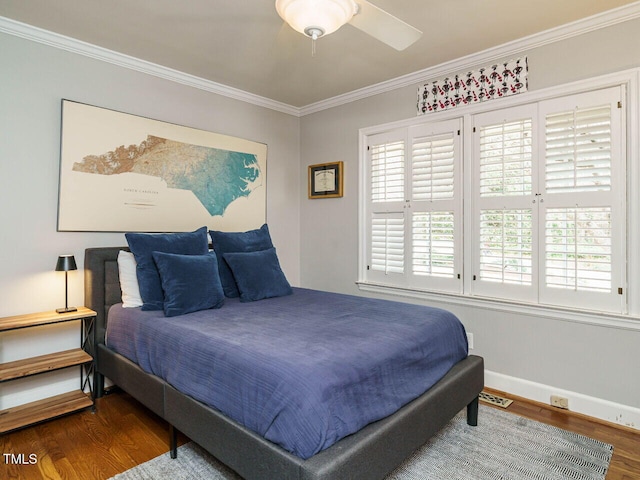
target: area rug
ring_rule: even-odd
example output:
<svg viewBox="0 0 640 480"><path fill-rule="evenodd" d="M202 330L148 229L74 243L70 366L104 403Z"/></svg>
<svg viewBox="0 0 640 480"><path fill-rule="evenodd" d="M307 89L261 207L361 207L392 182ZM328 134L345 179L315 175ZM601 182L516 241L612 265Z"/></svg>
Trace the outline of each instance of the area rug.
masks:
<svg viewBox="0 0 640 480"><path fill-rule="evenodd" d="M480 405L479 426L471 427L466 424L466 411L461 412L445 427L388 476L386 480L486 480L493 479L516 480L524 479L549 480L579 479L584 480L604 480L613 452L611 445L577 434L531 420L503 411ZM177 460L171 460L168 453L115 476L112 480L152 480L163 479L180 480L203 479L224 480L242 480L239 476L209 455L193 442L179 448Z"/></svg>

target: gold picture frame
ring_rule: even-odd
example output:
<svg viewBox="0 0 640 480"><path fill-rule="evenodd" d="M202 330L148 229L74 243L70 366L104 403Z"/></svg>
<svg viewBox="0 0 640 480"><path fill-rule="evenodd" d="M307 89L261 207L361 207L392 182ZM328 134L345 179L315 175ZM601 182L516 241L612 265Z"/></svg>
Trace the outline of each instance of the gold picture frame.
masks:
<svg viewBox="0 0 640 480"><path fill-rule="evenodd" d="M312 165L308 166L308 199L331 198L343 197L343 161L334 162Z"/></svg>

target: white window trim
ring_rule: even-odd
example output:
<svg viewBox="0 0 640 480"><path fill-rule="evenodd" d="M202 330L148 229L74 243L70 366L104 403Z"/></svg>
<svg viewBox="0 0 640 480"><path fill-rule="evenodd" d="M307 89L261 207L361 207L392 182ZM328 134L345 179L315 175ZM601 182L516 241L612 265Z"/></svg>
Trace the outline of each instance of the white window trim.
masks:
<svg viewBox="0 0 640 480"><path fill-rule="evenodd" d="M464 125L464 152L471 152L473 139L471 132L471 116L491 110L521 105L568 95L621 85L626 89L626 100L623 106L627 112L626 132L627 141L627 284L628 314L624 315L613 313L554 307L463 295L449 294L381 285L366 281L366 230L361 226L366 225L366 214L364 202L359 201L359 263L357 284L360 290L372 293L386 294L430 301L524 314L575 322L607 326L617 328L640 331L640 249L632 247L640 244L640 134L640 67L555 87L551 87L477 105L464 107L464 113L457 109L428 114L431 120L441 121L462 117ZM411 126L426 122L423 116L386 124L363 128L359 132L359 162L360 172L366 172L366 148L368 136L399 128ZM359 175L359 192L367 191L366 175ZM470 156L464 154L464 172L471 171ZM464 252L465 258L471 258L473 246L466 242ZM464 216L464 227L466 231L473 226L471 216ZM465 190L470 191L472 179L466 174L463 180ZM471 211L471 196L465 196L464 211ZM472 273L466 269L464 273L466 286L470 283ZM631 211L632 206L636 206L637 210Z"/></svg>
<svg viewBox="0 0 640 480"><path fill-rule="evenodd" d="M360 290L364 292L414 299L446 305L480 308L486 310L504 312L516 315L524 315L561 321L609 327L640 332L640 316L625 315L599 312L592 312L583 310L534 304L528 304L519 302L474 296L441 293L381 285L368 282L356 282Z"/></svg>

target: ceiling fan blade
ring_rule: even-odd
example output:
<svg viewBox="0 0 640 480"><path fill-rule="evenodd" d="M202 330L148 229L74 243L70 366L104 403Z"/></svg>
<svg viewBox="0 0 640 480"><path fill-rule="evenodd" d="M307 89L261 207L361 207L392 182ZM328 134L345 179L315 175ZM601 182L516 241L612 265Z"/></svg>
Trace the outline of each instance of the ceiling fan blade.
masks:
<svg viewBox="0 0 640 480"><path fill-rule="evenodd" d="M409 46L414 43L422 36L422 32L403 21L372 4L364 0L355 0L359 7L359 11L349 22L350 24L375 38L400 51L405 49Z"/></svg>

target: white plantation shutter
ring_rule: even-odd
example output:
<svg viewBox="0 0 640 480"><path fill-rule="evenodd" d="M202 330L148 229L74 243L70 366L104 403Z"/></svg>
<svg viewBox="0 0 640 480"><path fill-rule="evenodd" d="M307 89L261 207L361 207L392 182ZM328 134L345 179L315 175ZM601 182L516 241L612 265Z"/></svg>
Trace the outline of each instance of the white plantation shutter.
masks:
<svg viewBox="0 0 640 480"><path fill-rule="evenodd" d="M412 162L411 169L412 191L412 200L427 200L450 199L454 197L455 135L452 131L442 135L424 136L417 137L412 139Z"/></svg>
<svg viewBox="0 0 640 480"><path fill-rule="evenodd" d="M368 153L362 160L362 244L360 281L415 291L441 292L480 296L532 304L627 314L627 236L635 234L636 222L627 227L627 208L635 213L635 206L627 203L626 153L633 147L626 139L625 86L620 86L551 98L498 110L487 110L455 119L407 122L390 126L387 132L363 135ZM463 161L463 144L467 150ZM639 263L632 257L631 265Z"/></svg>
<svg viewBox="0 0 640 480"><path fill-rule="evenodd" d="M480 157L479 184L481 197L513 195L526 195L531 194L532 184L532 118L525 118L519 120L487 125L480 128L479 136L480 148Z"/></svg>
<svg viewBox="0 0 640 480"><path fill-rule="evenodd" d="M370 137L367 154L367 222L368 226L366 235L367 247L367 279L376 283L405 285L405 251L406 226L404 209L406 194L406 131L392 131Z"/></svg>
<svg viewBox="0 0 640 480"><path fill-rule="evenodd" d="M371 270L382 272L386 274L393 273L400 274L404 273L404 245L405 241L404 236L404 218L402 214L390 214L388 215L374 215L372 220L371 235L371 262L370 266Z"/></svg>
<svg viewBox="0 0 640 480"><path fill-rule="evenodd" d="M501 210L484 210L480 212L480 240L481 248L478 271L481 280L505 284L532 285L532 274L533 258L532 245L532 213L531 209L515 210L505 209Z"/></svg>
<svg viewBox="0 0 640 480"><path fill-rule="evenodd" d="M439 277L454 278L456 271L456 250L454 212L414 212L412 216L412 274L419 276L429 275Z"/></svg>
<svg viewBox="0 0 640 480"><path fill-rule="evenodd" d="M586 308L622 312L625 304L626 224L624 204L625 178L624 131L622 124L622 109L617 106L622 96L621 88L617 87L577 95L540 103L540 123L545 132L544 153L540 175L543 188L541 192L541 241L544 251L541 255L540 303L578 305Z"/></svg>
<svg viewBox="0 0 640 480"><path fill-rule="evenodd" d="M611 207L587 208L574 208L563 208L547 209L545 231L545 271L546 283L548 287L607 293L611 291L612 279Z"/></svg>
<svg viewBox="0 0 640 480"><path fill-rule="evenodd" d="M611 124L611 105L607 104L589 108L571 110L547 115L545 123L546 142L545 140L546 154L545 187L547 193L554 193L580 191L602 191L611 189L611 143L612 139Z"/></svg>
<svg viewBox="0 0 640 480"><path fill-rule="evenodd" d="M396 142L378 144L371 147L371 200L374 202L382 202L403 201L405 197L405 186L404 182L405 168L405 154L404 150L405 146L404 141L394 141Z"/></svg>
<svg viewBox="0 0 640 480"><path fill-rule="evenodd" d="M367 280L395 286L461 292L461 252L462 248L460 179L461 171L461 144L460 137L461 119L439 123L435 126L427 124L368 137L368 187Z"/></svg>
<svg viewBox="0 0 640 480"><path fill-rule="evenodd" d="M475 258L474 262L472 292L480 295L527 300L535 300L536 294L533 284L535 279L535 243L537 211L533 208L535 202L533 164L536 152L534 124L536 117L536 106L523 106L474 116L474 173L475 187L474 206Z"/></svg>
<svg viewBox="0 0 640 480"><path fill-rule="evenodd" d="M409 248L411 270L407 279L408 285L426 289L453 292L462 292L461 274L462 270L462 207L461 180L462 160L460 131L463 123L459 119L449 121L415 126L409 129L409 142L411 149L409 168L411 181L408 194L407 213Z"/></svg>

